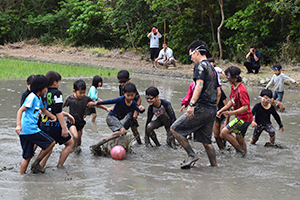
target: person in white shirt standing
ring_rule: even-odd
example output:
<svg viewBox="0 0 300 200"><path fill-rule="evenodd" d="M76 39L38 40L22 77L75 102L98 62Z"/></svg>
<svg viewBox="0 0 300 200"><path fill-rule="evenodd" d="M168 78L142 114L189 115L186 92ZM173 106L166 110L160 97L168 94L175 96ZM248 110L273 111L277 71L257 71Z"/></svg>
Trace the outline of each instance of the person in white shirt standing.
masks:
<svg viewBox="0 0 300 200"><path fill-rule="evenodd" d="M166 42L164 42L163 47L164 48L160 50L159 55L155 60L155 66L156 68L158 62L159 64L164 66L167 70L169 64L170 66L172 63L175 68L176 66L175 60L173 56L173 51L172 49L168 47Z"/></svg>
<svg viewBox="0 0 300 200"><path fill-rule="evenodd" d="M162 36L159 32L157 28L154 25L152 29L152 30L147 36L149 39L150 37L150 56L152 67L155 67L156 68L154 64L154 61L156 57L157 59L159 52L159 38L163 37Z"/></svg>

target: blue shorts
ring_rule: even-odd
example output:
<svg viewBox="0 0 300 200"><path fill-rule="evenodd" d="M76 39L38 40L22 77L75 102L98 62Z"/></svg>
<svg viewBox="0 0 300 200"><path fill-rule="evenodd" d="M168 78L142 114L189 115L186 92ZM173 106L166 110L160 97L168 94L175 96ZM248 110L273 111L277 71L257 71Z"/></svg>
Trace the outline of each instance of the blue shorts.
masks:
<svg viewBox="0 0 300 200"><path fill-rule="evenodd" d="M41 126L41 130L48 134L51 137L60 145L64 144L65 143L71 139L71 135L69 133L67 137L62 137L61 135L61 131L62 131L61 127L57 127L55 128L47 126Z"/></svg>
<svg viewBox="0 0 300 200"><path fill-rule="evenodd" d="M216 115L216 108L200 106L199 107L195 107L194 113L194 117L192 119L188 119L186 113L180 116L171 126L172 129L181 135L185 137L191 133L194 132L194 139L195 141L207 144L211 144L212 130Z"/></svg>
<svg viewBox="0 0 300 200"><path fill-rule="evenodd" d="M108 114L106 120L106 122L110 129L114 132L118 131L119 130L124 127L120 120L116 117Z"/></svg>
<svg viewBox="0 0 300 200"><path fill-rule="evenodd" d="M35 144L40 147L44 150L50 146L54 141L54 139L49 136L49 135L42 131L39 132L34 134L24 135L20 135L20 141L23 151L22 156L25 160L34 156L34 144Z"/></svg>
<svg viewBox="0 0 300 200"><path fill-rule="evenodd" d="M238 118L236 118L234 119L227 124L226 127L229 130L233 130L233 131L236 135L240 135L243 139L244 137L246 132L250 124L250 123L244 121Z"/></svg>
<svg viewBox="0 0 300 200"><path fill-rule="evenodd" d="M283 97L284 93L285 92L280 92L274 91L272 99L273 98L275 101L278 97L278 101L282 102Z"/></svg>

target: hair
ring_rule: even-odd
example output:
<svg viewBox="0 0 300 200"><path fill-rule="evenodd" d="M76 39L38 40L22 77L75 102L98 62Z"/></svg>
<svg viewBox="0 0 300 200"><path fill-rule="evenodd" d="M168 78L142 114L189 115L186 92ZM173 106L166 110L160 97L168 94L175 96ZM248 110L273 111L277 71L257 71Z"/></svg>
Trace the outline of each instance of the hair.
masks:
<svg viewBox="0 0 300 200"><path fill-rule="evenodd" d="M123 89L124 93L124 94L128 92L135 92L136 94L137 90L135 84L128 82L130 83L125 84Z"/></svg>
<svg viewBox="0 0 300 200"><path fill-rule="evenodd" d="M250 48L252 48L256 49L256 46L255 45L251 45Z"/></svg>
<svg viewBox="0 0 300 200"><path fill-rule="evenodd" d="M146 95L152 96L155 97L159 95L159 91L156 87L152 86L150 86L146 91L146 93L145 91Z"/></svg>
<svg viewBox="0 0 300 200"><path fill-rule="evenodd" d="M235 66L232 66L228 67L225 71L226 76L228 73L229 73L231 77L237 78L237 82L241 82L242 80L242 78L240 76L241 71L240 68L239 68Z"/></svg>
<svg viewBox="0 0 300 200"><path fill-rule="evenodd" d="M208 54L208 50L205 42L201 40L196 40L192 42L188 47L188 52L189 50L194 51L196 48L200 53L202 55L206 55Z"/></svg>
<svg viewBox="0 0 300 200"><path fill-rule="evenodd" d="M213 57L211 57L207 59L210 63L211 62L215 63L215 61Z"/></svg>
<svg viewBox="0 0 300 200"><path fill-rule="evenodd" d="M35 75L30 86L30 91L36 94L49 86L49 79L43 75L39 74L37 75Z"/></svg>
<svg viewBox="0 0 300 200"><path fill-rule="evenodd" d="M92 86L96 87L97 88L99 84L100 81L102 83L103 82L102 78L98 75L96 75L95 77L94 75L92 82Z"/></svg>
<svg viewBox="0 0 300 200"><path fill-rule="evenodd" d="M278 62L277 64L273 65L272 69L277 68L280 70L283 68L281 66Z"/></svg>
<svg viewBox="0 0 300 200"><path fill-rule="evenodd" d="M272 91L269 89L263 89L260 94L261 97L265 96L269 96L267 97L272 98Z"/></svg>
<svg viewBox="0 0 300 200"><path fill-rule="evenodd" d="M168 45L167 42L162 43Z"/></svg>
<svg viewBox="0 0 300 200"><path fill-rule="evenodd" d="M56 81L58 81L56 82L61 81L61 76L58 72L52 71L48 71L45 76L49 79L49 86L54 85L52 84Z"/></svg>
<svg viewBox="0 0 300 200"><path fill-rule="evenodd" d="M81 90L86 90L86 83L82 80L78 80L76 81L75 81L73 85L73 89L76 91Z"/></svg>
<svg viewBox="0 0 300 200"><path fill-rule="evenodd" d="M126 70L122 70L118 72L117 77L119 79L129 79L129 75L130 76L128 71Z"/></svg>
<svg viewBox="0 0 300 200"><path fill-rule="evenodd" d="M32 75L28 76L28 77L26 81L27 85L31 85L32 82L35 76L36 75Z"/></svg>

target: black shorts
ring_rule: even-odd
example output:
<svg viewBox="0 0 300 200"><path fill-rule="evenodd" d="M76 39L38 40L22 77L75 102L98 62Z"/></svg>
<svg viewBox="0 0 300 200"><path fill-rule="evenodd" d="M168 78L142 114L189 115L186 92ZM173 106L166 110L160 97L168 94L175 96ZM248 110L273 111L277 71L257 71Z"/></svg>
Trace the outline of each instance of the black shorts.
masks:
<svg viewBox="0 0 300 200"><path fill-rule="evenodd" d="M84 120L80 122L76 122L76 118L75 120L75 124L71 124L68 120L67 122L67 126L68 130L71 126L76 126L77 131L79 131L83 129L86 123L86 121Z"/></svg>
<svg viewBox="0 0 300 200"><path fill-rule="evenodd" d="M90 108L87 108L85 111L85 115L90 115L95 113L96 115L96 108L94 107Z"/></svg>
<svg viewBox="0 0 300 200"><path fill-rule="evenodd" d="M56 128L52 127L46 126L41 126L41 130L48 134L51 137L60 145L61 145L65 143L71 139L71 135L69 133L67 137L62 137L61 135L61 131L62 131L61 127L54 127Z"/></svg>
<svg viewBox="0 0 300 200"><path fill-rule="evenodd" d="M159 48L150 48L150 58L151 60L155 60L155 58L157 58L159 54Z"/></svg>

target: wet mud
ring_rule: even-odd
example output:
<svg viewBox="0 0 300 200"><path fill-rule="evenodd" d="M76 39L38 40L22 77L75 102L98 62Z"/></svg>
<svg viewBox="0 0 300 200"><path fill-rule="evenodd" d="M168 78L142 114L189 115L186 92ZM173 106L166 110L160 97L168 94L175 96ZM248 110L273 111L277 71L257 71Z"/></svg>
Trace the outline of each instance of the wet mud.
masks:
<svg viewBox="0 0 300 200"><path fill-rule="evenodd" d="M54 147L52 156L48 160L45 174L33 174L28 169L26 175L19 175L20 164L22 159L19 139L14 130L16 125L16 113L19 107L21 94L26 90L25 80L0 80L0 89L1 93L0 102L0 199L139 199L261 199L298 199L299 190L300 130L299 114L300 110L299 99L300 93L296 91L285 91L283 103L287 111L279 114L283 122L285 132L278 132L279 128L275 120L271 120L276 130L276 142L285 148L267 148L263 145L269 141L269 135L263 132L256 145L249 145L254 128L248 128L245 138L247 144L248 152L244 159L236 154L233 148L227 147L227 150L219 151L215 142L213 143L217 156L217 167L211 167L203 145L189 140L199 159L191 169L185 170L180 169L180 164L188 156L182 148L172 149L166 143L167 136L164 127L155 130L161 146L157 147L148 147L132 142L131 149L123 160L115 160L109 157L94 156L88 147L98 142L100 138L108 136L111 132L106 123L106 114L105 110L97 109L96 123L91 122L91 115L86 118L87 123L83 130L82 151L79 155L71 153L64 166L60 168L56 167L62 147L58 145ZM170 100L178 118L183 113L179 113L181 100L185 95L191 80L157 78L134 74L131 81L136 84L142 98L142 104L147 109L148 105L144 98L147 87L154 84L160 91L160 97ZM103 87L99 91L99 97L105 100L118 97L118 83L116 77L105 78ZM76 79L63 79L60 89L65 97L72 92L72 84ZM251 101L251 108L259 101L258 95L262 88L256 87L247 87ZM146 113L139 115L138 121L140 125L138 129L143 142ZM223 87L225 94L229 95L230 86L224 82ZM85 78L89 90L93 78ZM128 134L132 134L129 130Z"/></svg>

